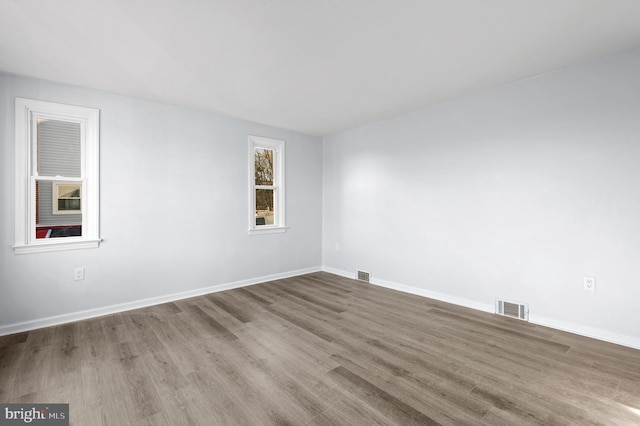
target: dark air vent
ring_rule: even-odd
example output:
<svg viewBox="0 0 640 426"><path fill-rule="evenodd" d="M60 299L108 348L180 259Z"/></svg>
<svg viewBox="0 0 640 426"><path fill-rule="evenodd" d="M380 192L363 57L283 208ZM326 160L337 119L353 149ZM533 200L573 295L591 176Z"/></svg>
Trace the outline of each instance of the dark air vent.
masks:
<svg viewBox="0 0 640 426"><path fill-rule="evenodd" d="M370 281L369 276L370 276L369 272L359 271L357 271L357 279L361 281L368 282Z"/></svg>

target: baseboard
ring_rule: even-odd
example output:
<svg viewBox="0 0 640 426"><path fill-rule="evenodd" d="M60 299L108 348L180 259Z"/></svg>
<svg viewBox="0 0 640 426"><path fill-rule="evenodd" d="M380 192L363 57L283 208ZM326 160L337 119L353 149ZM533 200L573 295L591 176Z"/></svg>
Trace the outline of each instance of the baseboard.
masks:
<svg viewBox="0 0 640 426"><path fill-rule="evenodd" d="M458 305L486 312L493 313L495 309L494 305L481 303L471 300L457 297L446 294L406 285L384 280L377 279L373 278L369 283L379 286L408 293ZM348 278L355 279L355 273L351 273L333 268L323 266L322 271L330 273Z"/></svg>
<svg viewBox="0 0 640 426"><path fill-rule="evenodd" d="M588 327L573 323L563 322L548 318L530 315L529 322L551 328L624 346L630 347L636 349L640 349L640 339L635 337L620 334L601 329ZM426 297L445 302L486 312L495 313L495 306L492 304L486 304L437 292L384 280L372 279L371 284L420 296ZM350 272L330 267L322 266L323 271L348 278L355 279L355 272Z"/></svg>
<svg viewBox="0 0 640 426"><path fill-rule="evenodd" d="M620 334L601 329L589 327L573 323L569 323L534 315L530 315L529 322L551 328L559 330L616 344L629 347L636 349L640 349L640 338Z"/></svg>
<svg viewBox="0 0 640 426"><path fill-rule="evenodd" d="M12 334L77 321L146 307L179 300L203 295L252 285L321 271L322 267L314 267L253 278L210 286L182 292L113 305L65 314L37 319L11 324L0 326L0 336Z"/></svg>

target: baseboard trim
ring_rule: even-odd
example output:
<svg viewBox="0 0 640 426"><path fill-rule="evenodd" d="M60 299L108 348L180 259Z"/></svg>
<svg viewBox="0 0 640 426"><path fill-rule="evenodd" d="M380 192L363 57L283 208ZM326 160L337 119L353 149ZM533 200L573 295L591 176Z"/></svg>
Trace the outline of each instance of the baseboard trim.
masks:
<svg viewBox="0 0 640 426"><path fill-rule="evenodd" d="M620 334L601 329L589 327L573 323L569 323L549 318L532 315L530 315L529 322L539 325L563 331L612 343L640 350L640 338Z"/></svg>
<svg viewBox="0 0 640 426"><path fill-rule="evenodd" d="M129 302L49 317L42 318L0 326L0 336L38 329L102 316L151 306L222 291L253 285L275 280L293 277L297 276L321 271L322 267L314 267L297 270L215 285L182 292L160 296Z"/></svg>
<svg viewBox="0 0 640 426"><path fill-rule="evenodd" d="M588 327L573 323L564 322L540 316L530 315L529 322L539 325L575 334L611 343L629 347L635 349L640 349L640 339L635 337L620 334L601 329ZM495 313L495 306L492 304L486 304L446 294L384 280L372 278L370 282L371 284L407 293L430 298L441 301L486 312ZM322 266L322 271L330 273L348 278L355 279L355 271L354 273L326 266Z"/></svg>
<svg viewBox="0 0 640 426"><path fill-rule="evenodd" d="M400 291L437 300L486 312L493 313L495 309L494 305L490 305L481 303L468 299L461 298L442 293L437 292L384 280L373 278L371 278L370 283L378 286ZM322 267L323 271L348 278L355 279L355 273L351 273L341 270L329 267Z"/></svg>

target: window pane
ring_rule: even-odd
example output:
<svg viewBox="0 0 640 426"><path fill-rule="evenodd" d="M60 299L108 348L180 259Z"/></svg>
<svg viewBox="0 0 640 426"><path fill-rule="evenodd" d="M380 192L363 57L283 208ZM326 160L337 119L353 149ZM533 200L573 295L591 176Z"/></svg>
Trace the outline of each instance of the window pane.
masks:
<svg viewBox="0 0 640 426"><path fill-rule="evenodd" d="M274 155L274 151L270 149L256 148L255 153L255 185L273 185L273 180L274 166L273 161Z"/></svg>
<svg viewBox="0 0 640 426"><path fill-rule="evenodd" d="M58 210L61 211L76 211L80 210L80 199L58 199Z"/></svg>
<svg viewBox="0 0 640 426"><path fill-rule="evenodd" d="M62 226L56 225L54 226L38 226L36 229L36 239L60 238L69 237L75 237L82 236L82 226L78 225Z"/></svg>
<svg viewBox="0 0 640 426"><path fill-rule="evenodd" d="M38 174L41 176L51 176L80 177L81 173L81 124L56 120L37 119L37 162Z"/></svg>
<svg viewBox="0 0 640 426"><path fill-rule="evenodd" d="M52 213L55 215L65 214L63 215L76 214L80 214L81 206L81 183L69 182L70 183L60 182L55 182L52 184L53 194L53 201L54 207Z"/></svg>
<svg viewBox="0 0 640 426"><path fill-rule="evenodd" d="M256 189L256 225L274 225L274 189Z"/></svg>
<svg viewBox="0 0 640 426"><path fill-rule="evenodd" d="M36 239L51 238L56 238L82 235L82 215L79 211L81 208L81 183L61 183L42 180L36 180ZM59 197L59 195L68 197Z"/></svg>
<svg viewBox="0 0 640 426"><path fill-rule="evenodd" d="M80 199L81 189L81 184L72 184L56 184L57 190L57 195L58 199Z"/></svg>

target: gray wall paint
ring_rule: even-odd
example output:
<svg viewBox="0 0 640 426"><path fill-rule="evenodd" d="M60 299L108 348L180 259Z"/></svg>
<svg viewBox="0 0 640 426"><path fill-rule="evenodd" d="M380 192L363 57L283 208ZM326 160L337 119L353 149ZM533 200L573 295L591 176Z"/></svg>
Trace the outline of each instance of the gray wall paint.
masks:
<svg viewBox="0 0 640 426"><path fill-rule="evenodd" d="M324 139L323 265L352 273L359 269L371 272L371 277L460 298L491 307L496 296L529 302L532 316L588 328L640 340L639 302L640 296L640 68L640 48L484 92L329 137ZM583 276L596 276L597 292L583 291Z"/></svg>
<svg viewBox="0 0 640 426"><path fill-rule="evenodd" d="M196 289L208 286L321 266L321 142L318 138L204 112L160 104L0 73L0 239L2 250L0 254L0 326ZM14 239L14 100L15 96L97 108L101 111L101 235L104 240L100 248L15 256L11 247ZM248 236L248 134L286 140L287 232L282 234ZM86 280L73 282L73 267L86 267Z"/></svg>

